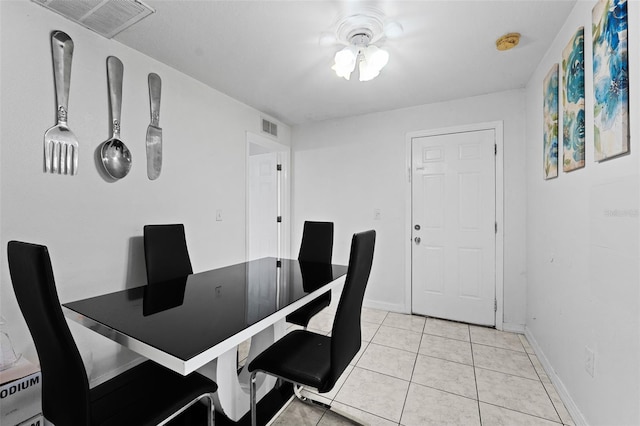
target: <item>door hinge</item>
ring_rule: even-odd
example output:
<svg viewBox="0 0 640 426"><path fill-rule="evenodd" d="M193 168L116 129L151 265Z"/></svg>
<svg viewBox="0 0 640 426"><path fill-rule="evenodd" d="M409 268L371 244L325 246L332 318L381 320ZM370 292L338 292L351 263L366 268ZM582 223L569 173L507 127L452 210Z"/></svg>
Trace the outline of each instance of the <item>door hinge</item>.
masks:
<svg viewBox="0 0 640 426"><path fill-rule="evenodd" d="M277 164L277 171L282 171L282 164Z"/></svg>
<svg viewBox="0 0 640 426"><path fill-rule="evenodd" d="M495 231L496 235L498 231L498 225L496 221L495 223Z"/></svg>
<svg viewBox="0 0 640 426"><path fill-rule="evenodd" d="M277 216L277 222L280 223L282 222L282 216Z"/></svg>
<svg viewBox="0 0 640 426"><path fill-rule="evenodd" d="M494 155L497 155L497 144L494 144Z"/></svg>
<svg viewBox="0 0 640 426"><path fill-rule="evenodd" d="M497 299L494 299L494 312L497 312Z"/></svg>

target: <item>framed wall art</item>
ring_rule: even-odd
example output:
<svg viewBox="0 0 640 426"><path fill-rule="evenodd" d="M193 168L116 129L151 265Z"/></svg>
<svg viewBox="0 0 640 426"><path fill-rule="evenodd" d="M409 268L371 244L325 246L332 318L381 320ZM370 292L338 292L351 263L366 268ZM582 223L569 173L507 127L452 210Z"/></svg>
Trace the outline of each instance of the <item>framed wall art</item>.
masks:
<svg viewBox="0 0 640 426"><path fill-rule="evenodd" d="M627 0L599 0L592 11L593 25L593 61L594 107L594 139L595 161L602 161L629 152L629 121L627 35Z"/></svg>
<svg viewBox="0 0 640 426"><path fill-rule="evenodd" d="M544 179L550 179L558 176L558 90L559 68L558 64L554 64L544 79L543 84L543 173Z"/></svg>
<svg viewBox="0 0 640 426"><path fill-rule="evenodd" d="M562 52L563 100L563 171L567 172L584 167L585 163L585 84L584 61L584 27L580 27Z"/></svg>

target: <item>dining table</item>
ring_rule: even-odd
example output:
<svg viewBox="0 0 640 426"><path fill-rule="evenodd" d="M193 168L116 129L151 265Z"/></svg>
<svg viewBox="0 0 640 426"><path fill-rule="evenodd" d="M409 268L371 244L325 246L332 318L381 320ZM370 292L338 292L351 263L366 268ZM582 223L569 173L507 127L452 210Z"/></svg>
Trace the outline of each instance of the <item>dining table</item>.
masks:
<svg viewBox="0 0 640 426"><path fill-rule="evenodd" d="M218 383L218 390L214 396L216 409L234 422L239 421L249 410L249 373L246 367L252 359L286 333L286 316L328 291L339 291L344 282L347 266L268 257L203 271L163 282L139 286L62 304L65 316L147 358L183 375L197 371ZM247 339L252 340L245 366L238 370L237 347ZM258 398L262 398L275 386L276 378L264 376L258 384Z"/></svg>

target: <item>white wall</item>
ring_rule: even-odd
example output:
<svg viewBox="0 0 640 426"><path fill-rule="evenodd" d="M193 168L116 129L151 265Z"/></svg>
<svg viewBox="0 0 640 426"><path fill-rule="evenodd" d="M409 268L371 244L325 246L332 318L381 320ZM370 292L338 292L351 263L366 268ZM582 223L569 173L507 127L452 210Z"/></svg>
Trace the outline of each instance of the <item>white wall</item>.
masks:
<svg viewBox="0 0 640 426"><path fill-rule="evenodd" d="M36 356L26 327L17 306L9 278L5 249L8 240L16 239L48 245L51 254L60 300L64 302L142 284L146 281L142 243L142 227L149 223L184 222L193 266L196 271L245 260L245 169L246 131L260 133L261 116L259 112L117 42L105 39L29 1L1 1L0 5L1 25L1 112L0 271L1 311L17 350L34 360ZM55 121L55 100L50 48L50 32L63 29L75 42L69 109L69 125L79 140L79 172L77 176L43 174L43 134ZM98 145L110 136L106 75L106 59L110 54L119 57L124 65L124 93L121 137L133 154L133 166L129 175L116 183L106 182L99 174L93 158ZM163 171L158 181L148 181L146 174L145 134L149 119L147 76L152 71L162 77L162 99L160 122L163 129ZM72 330L83 352L92 352L95 365L93 377L98 378L115 366L108 361L120 347L93 333L72 324ZM280 124L280 142L289 145L289 127ZM129 362L133 355L121 351L119 363ZM223 222L215 221L216 209L223 209Z"/></svg>
<svg viewBox="0 0 640 426"><path fill-rule="evenodd" d="M527 333L559 389L566 396L565 402L579 424L602 425L640 425L640 378L639 305L640 295L638 209L639 205L638 106L640 73L639 46L640 4L636 1L628 4L629 27L631 147L630 155L600 163L594 161L593 134L593 102L591 30L591 10L596 1L578 2L546 56L532 75L526 90L527 226ZM585 27L586 137L586 168L568 173L560 172L558 179L543 181L542 174L542 80L554 62L560 64L562 51L580 25ZM585 370L585 346L595 351L595 376L591 377Z"/></svg>
<svg viewBox="0 0 640 426"><path fill-rule="evenodd" d="M350 239L354 232L372 228L377 230L376 256L365 300L365 305L409 313L411 307L405 305L405 290L406 230L410 225L406 220L406 190L408 185L406 163L406 134L417 131L495 121L504 121L504 253L504 327L523 330L525 318L525 224L524 91L510 91L447 102L293 127L292 136L294 171L292 248L300 245L303 220L330 220L335 222L334 261L347 263ZM381 220L373 220L375 209L381 209Z"/></svg>

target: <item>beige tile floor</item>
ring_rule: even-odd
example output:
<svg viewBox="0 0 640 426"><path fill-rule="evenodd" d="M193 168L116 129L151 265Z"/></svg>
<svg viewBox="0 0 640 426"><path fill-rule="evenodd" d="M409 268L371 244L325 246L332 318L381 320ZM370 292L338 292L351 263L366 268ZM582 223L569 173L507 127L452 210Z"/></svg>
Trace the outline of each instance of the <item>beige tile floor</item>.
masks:
<svg viewBox="0 0 640 426"><path fill-rule="evenodd" d="M373 425L466 425L574 425L573 421L531 347L524 336L466 324L364 308L362 314L362 348L331 392L312 396ZM350 423L330 412L294 400L272 421L272 425L341 425ZM320 333L330 333L334 311L329 307L312 319L308 329Z"/></svg>

